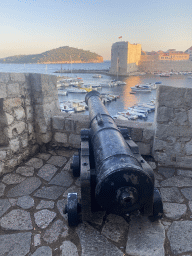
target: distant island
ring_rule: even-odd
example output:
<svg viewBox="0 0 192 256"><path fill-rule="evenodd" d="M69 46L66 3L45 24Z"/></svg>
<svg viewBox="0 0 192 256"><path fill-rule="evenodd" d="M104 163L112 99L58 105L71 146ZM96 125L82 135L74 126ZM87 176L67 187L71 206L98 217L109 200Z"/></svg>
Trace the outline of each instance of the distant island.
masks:
<svg viewBox="0 0 192 256"><path fill-rule="evenodd" d="M103 62L103 57L95 53L88 51L67 46L66 46L58 48L47 51L40 54L30 55L20 55L12 56L0 59L0 63L10 63L25 64L30 63L45 64L66 63L98 63Z"/></svg>

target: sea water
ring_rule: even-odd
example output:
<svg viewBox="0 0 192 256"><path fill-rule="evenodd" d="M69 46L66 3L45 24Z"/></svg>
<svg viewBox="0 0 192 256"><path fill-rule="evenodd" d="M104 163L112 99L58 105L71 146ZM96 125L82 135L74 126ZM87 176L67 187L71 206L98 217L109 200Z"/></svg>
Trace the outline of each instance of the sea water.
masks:
<svg viewBox="0 0 192 256"><path fill-rule="evenodd" d="M189 79L187 75L173 75L169 77L161 77L153 75L145 74L147 75L133 76L126 77L124 78L118 77L118 79L127 83L124 85L113 87L105 87L98 91L101 93L106 93L120 96L120 98L115 101L108 103L105 105L111 115L113 116L120 112L127 110L128 108L140 103L150 102L156 98L156 90L152 90L151 93L142 93L130 94L132 87L138 84L152 83L157 82L161 82L165 85L181 87L192 87L192 79ZM73 70L85 69L86 70L108 70L110 67L110 61L106 61L102 63L95 63L73 64L37 64L0 64L0 72L30 73L38 73L54 75L59 76L65 76L74 78L79 77L83 78L84 84L92 84L109 83L113 79L117 79L116 75L112 77L113 76L102 75L102 78L92 78L93 74L83 73L73 73ZM85 94L69 93L68 96L59 96L59 102L67 101L72 99L85 100ZM147 121L152 122L154 118L154 113L149 115ZM68 73L53 73L57 71L62 69L68 70ZM82 114L88 114L88 111L86 111Z"/></svg>

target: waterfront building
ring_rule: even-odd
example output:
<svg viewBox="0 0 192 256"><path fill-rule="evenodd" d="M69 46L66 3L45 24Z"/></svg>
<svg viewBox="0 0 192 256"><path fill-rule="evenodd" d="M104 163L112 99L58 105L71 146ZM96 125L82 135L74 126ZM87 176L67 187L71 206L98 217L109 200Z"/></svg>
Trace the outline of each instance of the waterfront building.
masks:
<svg viewBox="0 0 192 256"><path fill-rule="evenodd" d="M189 55L189 60L191 60L192 62L192 45L190 48L185 51L185 53L188 53Z"/></svg>
<svg viewBox="0 0 192 256"><path fill-rule="evenodd" d="M125 41L120 41L122 42L117 42L112 45L111 52L111 64L110 73L114 75L126 75L132 72L134 72L138 71L138 66L141 56L141 45L139 44L130 44L129 42Z"/></svg>
<svg viewBox="0 0 192 256"><path fill-rule="evenodd" d="M165 60L170 61L168 60L174 61L189 60L189 54L184 52L178 51L173 50L175 49L171 49L171 50L166 51L168 52L160 52L162 53L158 54L159 58L159 60L163 60L167 61Z"/></svg>

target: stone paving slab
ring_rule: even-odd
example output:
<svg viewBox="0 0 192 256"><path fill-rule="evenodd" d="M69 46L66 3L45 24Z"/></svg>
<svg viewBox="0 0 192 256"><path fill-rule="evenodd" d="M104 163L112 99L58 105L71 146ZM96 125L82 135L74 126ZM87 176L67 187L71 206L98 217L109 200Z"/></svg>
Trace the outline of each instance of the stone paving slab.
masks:
<svg viewBox="0 0 192 256"><path fill-rule="evenodd" d="M0 235L0 254L1 256L5 255L9 256L18 255L22 256L26 255L30 252L31 240L31 235L33 235L29 232L21 233L5 235Z"/></svg>
<svg viewBox="0 0 192 256"><path fill-rule="evenodd" d="M102 256L172 256L176 255L181 256L192 256L192 170L186 170L170 168L158 168L157 163L150 161L150 165L153 166L156 182L162 196L164 207L164 216L161 220L154 222L149 221L149 219L140 215L136 216L132 215L125 219L119 216L101 211L92 214L90 223L84 222L74 228L68 227L67 216L63 211L67 202L67 194L71 192L77 192L80 199L81 195L80 178L74 178L70 169L73 154L77 150L59 149L37 154L17 168L11 173L3 175L0 179L0 256L18 256L22 255L31 256Z"/></svg>

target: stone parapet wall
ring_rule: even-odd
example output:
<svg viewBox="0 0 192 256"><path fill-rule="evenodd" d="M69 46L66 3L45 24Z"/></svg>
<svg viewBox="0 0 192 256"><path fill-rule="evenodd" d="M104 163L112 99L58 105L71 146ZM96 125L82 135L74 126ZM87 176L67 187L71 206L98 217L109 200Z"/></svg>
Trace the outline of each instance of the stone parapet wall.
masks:
<svg viewBox="0 0 192 256"><path fill-rule="evenodd" d="M155 158L159 165L164 166L171 166L180 167L191 168L192 164L192 88L182 88L160 85L157 91L157 100L155 122L154 120L155 128L155 133L153 149L153 154Z"/></svg>
<svg viewBox="0 0 192 256"><path fill-rule="evenodd" d="M58 97L56 87L56 77L47 75L35 74L7 73L0 73L0 173L9 172L29 156L34 154L38 150L38 146L48 142L52 139L51 124L51 116L59 113L58 104Z"/></svg>
<svg viewBox="0 0 192 256"><path fill-rule="evenodd" d="M52 119L53 137L52 142L52 146L62 146L76 148L80 148L80 133L81 129L87 128L88 130L90 124L88 116L77 114L65 114L58 116L54 116ZM124 121L116 120L117 126L123 128L128 128L131 138L138 144L140 151L141 155L152 155L152 149L154 134L153 123L144 123L128 121Z"/></svg>

